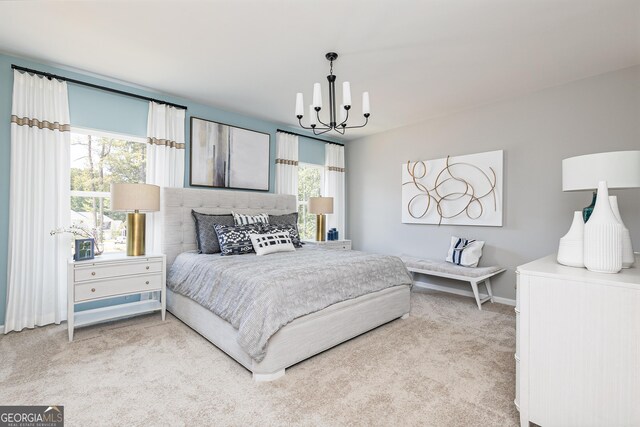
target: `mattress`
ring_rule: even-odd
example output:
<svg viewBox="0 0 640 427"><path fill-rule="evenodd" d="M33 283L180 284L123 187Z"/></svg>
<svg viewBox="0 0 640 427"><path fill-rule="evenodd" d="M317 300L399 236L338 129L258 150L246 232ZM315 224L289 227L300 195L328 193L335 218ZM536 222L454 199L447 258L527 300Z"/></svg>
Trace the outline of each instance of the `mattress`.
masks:
<svg viewBox="0 0 640 427"><path fill-rule="evenodd" d="M254 360L259 362L265 357L268 340L284 326L298 318L321 310L334 304L393 287L412 284L412 279L403 262L397 257L364 253L356 251L335 251L312 247L284 253L280 253L259 257L254 254L234 256L209 255L186 252L177 257L168 274L167 286L174 292L193 300L227 322L238 331L238 344Z"/></svg>

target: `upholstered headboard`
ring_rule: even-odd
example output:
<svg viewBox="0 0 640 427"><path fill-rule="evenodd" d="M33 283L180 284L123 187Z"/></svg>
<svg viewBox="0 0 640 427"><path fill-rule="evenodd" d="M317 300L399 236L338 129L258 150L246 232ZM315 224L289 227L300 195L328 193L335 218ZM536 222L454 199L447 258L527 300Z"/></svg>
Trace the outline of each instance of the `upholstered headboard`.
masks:
<svg viewBox="0 0 640 427"><path fill-rule="evenodd" d="M161 188L162 252L167 256L167 267L171 265L178 254L185 251L196 249L195 223L191 214L192 209L202 213L215 214L228 214L232 211L248 214L266 213L276 215L296 212L296 196L267 193L183 188Z"/></svg>

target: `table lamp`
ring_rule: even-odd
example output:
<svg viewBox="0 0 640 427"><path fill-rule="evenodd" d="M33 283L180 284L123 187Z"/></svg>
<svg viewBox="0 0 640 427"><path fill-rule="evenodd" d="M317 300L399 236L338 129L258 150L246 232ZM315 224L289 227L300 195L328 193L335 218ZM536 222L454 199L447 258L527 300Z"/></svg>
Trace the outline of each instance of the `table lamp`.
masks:
<svg viewBox="0 0 640 427"><path fill-rule="evenodd" d="M563 191L580 191L597 189L599 181L606 181L608 189L615 189L636 188L640 187L640 151L626 151L608 152L577 156L562 160ZM595 191L591 205L583 209L583 218L586 223L595 205Z"/></svg>
<svg viewBox="0 0 640 427"><path fill-rule="evenodd" d="M616 189L640 188L640 150L627 151L607 152L578 156L564 159L562 163L563 185L563 191L574 191L593 190L598 188L599 182L607 181L605 189ZM624 224L620 215L616 197L612 196L610 201L606 201L610 206L617 221L623 227L622 238L622 248L623 268L630 268L634 262L634 255L629 231ZM597 193L594 192L593 203L582 210L582 216L584 223L588 221L594 208ZM593 244L585 241L585 254ZM570 231L563 239L567 239L573 233ZM573 229L579 225L574 222ZM561 241L561 249L564 242Z"/></svg>
<svg viewBox="0 0 640 427"><path fill-rule="evenodd" d="M133 184L120 183L116 184L111 184L111 209L115 211L123 211L128 212L127 217L127 256L141 256L145 255L145 230L146 216L144 212L153 212L159 210L160 196L160 187L155 185L145 184Z"/></svg>
<svg viewBox="0 0 640 427"><path fill-rule="evenodd" d="M310 213L317 215L316 230L316 241L325 241L326 227L326 214L333 214L333 197L310 197L308 201L308 209Z"/></svg>

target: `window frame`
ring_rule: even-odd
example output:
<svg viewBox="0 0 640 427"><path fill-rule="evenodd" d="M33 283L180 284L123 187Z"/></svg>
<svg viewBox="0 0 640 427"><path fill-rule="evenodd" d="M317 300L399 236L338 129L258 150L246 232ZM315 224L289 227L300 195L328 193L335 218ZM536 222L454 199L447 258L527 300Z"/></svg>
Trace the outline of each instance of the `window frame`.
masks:
<svg viewBox="0 0 640 427"><path fill-rule="evenodd" d="M82 135L87 136L92 136L100 138L104 137L105 138L121 140L129 142L144 144L145 148L145 156L147 155L148 149L147 138L124 133L119 133L83 127L78 127L72 126L70 129L70 134ZM70 190L70 197L80 197L102 199L110 199L111 195L111 192L94 191Z"/></svg>
<svg viewBox="0 0 640 427"><path fill-rule="evenodd" d="M317 164L313 163L299 162L298 164L298 168L302 167L309 168L319 169L320 173L320 189L319 194L321 195L323 193L325 181L325 165ZM303 209L308 207L308 200L300 200L298 193L297 200L297 210L300 215L307 210ZM303 232L300 232L302 237Z"/></svg>

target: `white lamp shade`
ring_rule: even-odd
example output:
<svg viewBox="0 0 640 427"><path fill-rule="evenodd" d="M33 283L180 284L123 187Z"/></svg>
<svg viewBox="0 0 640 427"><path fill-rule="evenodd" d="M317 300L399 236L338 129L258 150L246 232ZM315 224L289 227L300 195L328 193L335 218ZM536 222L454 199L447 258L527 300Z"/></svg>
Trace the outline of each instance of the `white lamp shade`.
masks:
<svg viewBox="0 0 640 427"><path fill-rule="evenodd" d="M148 212L159 211L160 207L160 187L155 185L145 184L133 184L120 183L116 184L111 184L111 209L115 211L124 211L128 212L135 211Z"/></svg>
<svg viewBox="0 0 640 427"><path fill-rule="evenodd" d="M333 214L333 197L310 197L308 201L308 208L310 213L319 215L326 214Z"/></svg>
<svg viewBox="0 0 640 427"><path fill-rule="evenodd" d="M562 163L563 183L563 191L592 190L598 188L599 181L606 181L609 189L633 188L640 188L640 151L617 151L578 156L564 159Z"/></svg>

